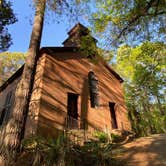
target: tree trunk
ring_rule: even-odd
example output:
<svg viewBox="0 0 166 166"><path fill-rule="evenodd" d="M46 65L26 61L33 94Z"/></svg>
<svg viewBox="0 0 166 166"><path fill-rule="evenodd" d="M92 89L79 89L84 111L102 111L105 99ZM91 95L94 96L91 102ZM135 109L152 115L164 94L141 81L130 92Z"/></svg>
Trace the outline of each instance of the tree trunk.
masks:
<svg viewBox="0 0 166 166"><path fill-rule="evenodd" d="M162 108L160 100L158 95L156 95L157 102L158 108L162 116L163 115L165 114Z"/></svg>
<svg viewBox="0 0 166 166"><path fill-rule="evenodd" d="M7 125L4 130L5 130L5 134L3 140L3 145L7 151L7 153L5 153L5 158L8 156L9 157L15 158L15 153L19 150L21 141L21 136L23 132L26 119L31 90L32 89L32 85L34 74L35 67L36 63L36 59L39 52L41 39L43 25L45 9L46 4L46 0L36 0L36 9L33 27L30 42L27 59L26 57L24 68L21 79L17 87L15 94L15 99L14 106L12 114L12 117ZM1 155L4 155L3 151L1 150ZM4 149L4 148L1 147L1 149Z"/></svg>

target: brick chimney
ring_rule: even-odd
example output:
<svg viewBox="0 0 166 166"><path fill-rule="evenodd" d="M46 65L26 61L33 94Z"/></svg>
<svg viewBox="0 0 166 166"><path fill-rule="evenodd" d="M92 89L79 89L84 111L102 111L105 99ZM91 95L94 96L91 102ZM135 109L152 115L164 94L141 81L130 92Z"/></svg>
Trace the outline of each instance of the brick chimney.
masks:
<svg viewBox="0 0 166 166"><path fill-rule="evenodd" d="M69 37L62 43L64 46L65 47L80 47L82 38L84 36L88 36L89 34L89 38L90 36L96 45L97 40L90 35L90 33L89 29L82 25L82 24L79 23L75 25L68 33Z"/></svg>

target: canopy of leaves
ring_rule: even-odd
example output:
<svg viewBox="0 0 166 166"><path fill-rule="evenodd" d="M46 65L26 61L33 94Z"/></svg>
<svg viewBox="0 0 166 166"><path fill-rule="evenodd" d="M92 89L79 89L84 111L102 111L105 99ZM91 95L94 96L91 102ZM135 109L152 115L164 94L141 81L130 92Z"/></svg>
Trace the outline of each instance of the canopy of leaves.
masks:
<svg viewBox="0 0 166 166"><path fill-rule="evenodd" d="M117 55L117 62L116 67L119 72L126 80L125 85L125 91L126 89L125 95L130 117L132 119L133 125L132 125L135 130L141 126L139 131L135 131L139 134L148 134L145 132L153 133L158 132L165 131L164 124L166 128L165 120L166 116L165 115L165 92L166 82L165 78L166 70L165 72L166 66L166 44L158 42L154 43L146 42L134 48L133 48L126 45L119 48ZM150 127L150 129L146 129L146 127Z"/></svg>
<svg viewBox="0 0 166 166"><path fill-rule="evenodd" d="M165 35L166 31L165 26L166 28L166 1L164 0L110 0L95 0L97 1L96 10L93 12L92 17L92 22L95 27L96 32L98 32L103 35L104 35L105 40L109 41L109 44L112 43L116 45L120 42L126 41L126 39L130 39L130 43L134 41L140 41L144 39L150 39L164 41L166 40Z"/></svg>
<svg viewBox="0 0 166 166"><path fill-rule="evenodd" d="M84 20L82 16L84 15L86 11L90 9L89 6L92 3L88 3L91 1L89 0L47 0L46 3L45 18L45 22L48 23L53 22L57 22L57 23L61 22L61 21L67 25L67 26L72 24L72 26L80 21L82 21ZM35 5L38 3L42 2L44 0L32 0L33 4Z"/></svg>
<svg viewBox="0 0 166 166"><path fill-rule="evenodd" d="M12 7L11 9L11 4L8 0L8 2L5 0L1 0L0 3L0 52L2 51L6 51L10 46L12 43L11 35L8 32L8 30L6 26L7 26L16 22L17 20L14 13L13 12Z"/></svg>
<svg viewBox="0 0 166 166"><path fill-rule="evenodd" d="M10 77L13 73L17 71L20 66L24 63L25 55L24 53L16 52L11 53L9 52L2 52L4 53L0 53L0 85L2 85L2 83Z"/></svg>

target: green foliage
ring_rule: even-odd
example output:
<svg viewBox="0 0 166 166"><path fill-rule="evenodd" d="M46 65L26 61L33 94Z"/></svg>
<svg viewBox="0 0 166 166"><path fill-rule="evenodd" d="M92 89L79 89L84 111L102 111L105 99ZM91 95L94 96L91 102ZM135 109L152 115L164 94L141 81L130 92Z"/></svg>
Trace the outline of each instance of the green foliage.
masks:
<svg viewBox="0 0 166 166"><path fill-rule="evenodd" d="M23 153L21 153L25 155L18 155L20 156L18 161L19 165L20 163L25 165L29 164L33 166L41 165L48 166L59 165L82 166L108 166L112 165L115 166L119 164L112 156L111 151L112 153L112 145L108 143L104 143L96 141L91 141L87 142L82 146L75 144L70 140L63 135L61 135L56 139L47 139L40 137L36 136L27 139L23 141L22 145L23 149ZM30 156L30 159L28 159L28 156Z"/></svg>
<svg viewBox="0 0 166 166"><path fill-rule="evenodd" d="M8 0L8 2L5 0L1 0L0 3L0 52L2 51L6 51L10 46L12 43L11 39L11 35L8 32L8 30L6 26L7 26L16 22L17 20L14 13L13 12L12 7L11 9L11 4Z"/></svg>
<svg viewBox="0 0 166 166"><path fill-rule="evenodd" d="M47 0L46 3L45 21L48 22L52 21L55 22L60 23L61 21L66 24L66 26L70 25L70 26L77 23L82 20L84 20L83 17L88 10L90 10L89 4L90 6L90 0ZM34 2L37 0L33 0Z"/></svg>
<svg viewBox="0 0 166 166"><path fill-rule="evenodd" d="M2 52L4 53L0 53L0 85L6 80L15 72L17 71L20 66L24 63L25 55L24 53L16 52L11 53L9 52Z"/></svg>
<svg viewBox="0 0 166 166"><path fill-rule="evenodd" d="M115 166L119 164L115 159L114 160L111 153L112 151L112 145L108 143L103 143L99 141L100 142L94 141L92 141L87 143L80 149L81 151L81 156L84 156L82 161L85 165L86 166L92 166L90 165L97 166L107 166L111 165Z"/></svg>
<svg viewBox="0 0 166 166"><path fill-rule="evenodd" d="M26 153L30 153L34 155L34 158L31 159L31 163L33 166L40 165L41 163L45 164L49 166L50 165L59 164L57 163L61 162L61 159L68 149L64 147L66 139L63 135L58 135L60 136L56 139L48 139L41 137L37 136L31 137L23 141L22 145L24 150ZM64 160L63 158L62 160Z"/></svg>
<svg viewBox="0 0 166 166"><path fill-rule="evenodd" d="M113 51L107 50L102 49L97 47L96 44L97 40L92 37L90 33L87 35L85 35L81 37L80 50L84 56L90 58L93 63L96 63L102 59L102 60L106 62L110 62L112 60L114 53Z"/></svg>
<svg viewBox="0 0 166 166"><path fill-rule="evenodd" d="M94 40L91 35L86 35L81 37L81 41L80 46L81 44L80 49L80 51L84 52L83 53L86 57L90 56L94 57L92 56L97 55L97 49L96 44Z"/></svg>
<svg viewBox="0 0 166 166"><path fill-rule="evenodd" d="M118 135L113 133L111 133L111 136L112 142L116 142L115 143L120 141L121 139L122 138Z"/></svg>
<svg viewBox="0 0 166 166"><path fill-rule="evenodd" d="M166 44L158 42L154 43L146 42L134 48L125 45L118 49L117 56L117 61L116 68L119 72L125 79L126 81L124 85L125 89L125 97L129 112L129 117L131 120L133 129L137 135L141 136L146 135L153 133L158 133L166 131L166 125L164 121L166 116L165 111L165 79L166 57Z"/></svg>
<svg viewBox="0 0 166 166"><path fill-rule="evenodd" d="M158 110L152 110L154 111L145 112L141 112L138 116L138 112L136 116L132 115L130 115L131 123L132 123L132 127L137 136L146 136L151 134L162 133L166 133L166 115L162 115ZM130 110L129 114L133 114L134 111L132 110Z"/></svg>
<svg viewBox="0 0 166 166"><path fill-rule="evenodd" d="M122 140L120 135L112 133L107 133L100 131L95 131L93 134L93 136L97 138L100 143L107 143L111 142L116 143Z"/></svg>
<svg viewBox="0 0 166 166"><path fill-rule="evenodd" d="M152 38L156 40L157 39L162 41L166 41L165 40L164 36L166 32L165 29L166 21L165 23L166 13L166 1L164 0L150 0L148 1L142 0L96 0L96 7L94 11L93 9L91 21L94 26L95 31L100 34L101 37L103 34L103 39L115 44L124 41L126 41L126 37L130 37L131 41L130 43L137 40L141 41L141 40L146 38L148 40Z"/></svg>
<svg viewBox="0 0 166 166"><path fill-rule="evenodd" d="M104 142L102 143L107 142L109 141L108 133L107 135L106 133L99 131L95 131L93 135L94 135L94 137L98 138L100 142Z"/></svg>

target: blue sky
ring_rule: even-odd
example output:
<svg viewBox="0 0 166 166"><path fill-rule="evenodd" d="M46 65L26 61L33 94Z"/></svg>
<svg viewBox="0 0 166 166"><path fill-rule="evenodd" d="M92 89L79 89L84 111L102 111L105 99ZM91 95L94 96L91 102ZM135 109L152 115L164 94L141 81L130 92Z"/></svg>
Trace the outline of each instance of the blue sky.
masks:
<svg viewBox="0 0 166 166"><path fill-rule="evenodd" d="M8 27L9 31L9 32L12 36L13 41L13 45L10 47L8 51L13 52L26 52L28 48L29 44L30 37L32 28L33 17L34 15L34 11L31 4L31 0L12 0L13 5L12 7L18 19L18 22ZM74 25L68 25L61 21L59 24L55 22L51 21L48 22L44 24L43 34L42 38L41 47L46 46L62 46L61 44L67 37L67 31Z"/></svg>

